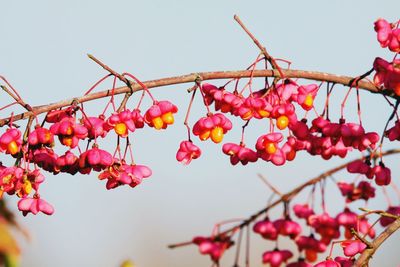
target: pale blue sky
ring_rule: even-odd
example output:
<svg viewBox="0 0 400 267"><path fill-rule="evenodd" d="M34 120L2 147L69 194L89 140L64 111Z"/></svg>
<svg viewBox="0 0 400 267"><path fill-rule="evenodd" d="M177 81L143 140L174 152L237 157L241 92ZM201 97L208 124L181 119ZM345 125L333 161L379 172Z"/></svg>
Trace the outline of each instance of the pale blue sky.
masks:
<svg viewBox="0 0 400 267"><path fill-rule="evenodd" d="M80 95L105 72L86 57L86 53L92 53L118 71L128 71L145 80L202 71L243 69L252 62L259 52L233 19L233 14L238 14L273 56L290 60L293 68L325 71L339 74L358 75L368 70L376 56L389 57L388 53L379 47L372 23L381 16L391 21L399 19L400 1L255 1L222 0L218 1L102 1L45 1L32 1L3 1L0 5L0 73L8 78L32 106ZM166 248L167 244L187 240L196 235L208 235L216 222L231 218L244 217L261 208L269 197L269 192L256 177L256 173L264 173L282 192L342 161L327 162L304 154L295 162L279 168L261 161L247 167L231 166L227 157L220 152L222 145L201 144L204 156L186 168L175 161L175 152L186 134L182 121L189 98L185 91L188 85L154 89L154 95L160 99L170 99L180 107L175 126L163 133L148 130L137 132L134 138L134 151L137 162L151 166L154 174L136 189L124 188L108 191L95 174L88 176L48 175L41 194L57 208L53 216L18 216L19 221L30 231L32 238L28 243L21 238L23 252L22 267L76 266L103 267L116 266L124 259L131 258L141 267L162 267L210 266L208 257L199 256L195 246L172 251ZM382 99L363 93L363 116L366 128L380 132L389 111ZM400 239L398 233L374 259L374 266L393 266L399 263L395 245ZM261 253L273 246L254 237L252 266L261 266ZM205 113L204 109L197 102L191 122ZM261 133L259 129L249 127L248 139L253 140ZM334 212L339 201L332 195L327 207ZM226 141L238 141L239 128L226 137ZM87 109L97 113L102 102L96 102ZM222 266L232 266L232 252ZM348 105L349 119L355 113L354 106ZM396 180L399 167L392 169ZM387 160L395 168L396 160ZM1 104L6 104L6 98L2 95ZM380 198L377 207L384 205Z"/></svg>

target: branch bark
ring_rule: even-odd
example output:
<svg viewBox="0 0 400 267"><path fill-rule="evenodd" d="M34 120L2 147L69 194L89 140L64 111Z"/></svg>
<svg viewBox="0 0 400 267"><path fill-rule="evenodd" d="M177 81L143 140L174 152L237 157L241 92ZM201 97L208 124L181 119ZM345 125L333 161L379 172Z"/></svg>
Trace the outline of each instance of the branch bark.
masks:
<svg viewBox="0 0 400 267"><path fill-rule="evenodd" d="M199 80L199 79L203 81L210 80L257 77L276 77L280 74L273 70L241 70L237 71L223 71L207 72L193 73L185 75L165 78L143 82L144 85L148 88L153 88L166 86L193 82ZM79 97L69 99L46 105L32 107L32 111L26 112L13 116L13 121L23 120L33 115L38 115L56 109L68 106L75 102L83 103L93 100L111 96L111 89L93 93ZM298 78L317 81L322 81L340 84L347 86L352 86L354 82L357 78L346 76L342 76L328 73L312 71L282 69L281 70L285 78ZM366 90L372 93L384 94L386 93L372 83L366 80L360 80L358 83L358 88ZM131 88L127 86L123 86L115 89L114 94L115 95L131 92ZM142 87L138 84L134 84L132 87L132 92L142 91ZM0 119L0 127L1 127L8 123L11 118Z"/></svg>
<svg viewBox="0 0 400 267"><path fill-rule="evenodd" d="M368 265L369 261L372 257L376 251L382 244L389 237L400 228L400 218L398 218L385 229L372 243L371 241L371 248L366 248L363 252L359 257L354 264L354 266L361 267L369 266Z"/></svg>

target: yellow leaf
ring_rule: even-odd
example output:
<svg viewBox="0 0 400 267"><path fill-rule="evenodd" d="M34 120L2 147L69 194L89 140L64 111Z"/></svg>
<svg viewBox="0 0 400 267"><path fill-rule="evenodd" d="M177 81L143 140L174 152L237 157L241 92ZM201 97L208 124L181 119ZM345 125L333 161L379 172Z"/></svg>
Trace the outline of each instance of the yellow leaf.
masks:
<svg viewBox="0 0 400 267"><path fill-rule="evenodd" d="M17 243L14 238L10 233L8 224L4 220L0 219L0 254L6 255L9 254L19 256L20 254L20 249L17 244Z"/></svg>

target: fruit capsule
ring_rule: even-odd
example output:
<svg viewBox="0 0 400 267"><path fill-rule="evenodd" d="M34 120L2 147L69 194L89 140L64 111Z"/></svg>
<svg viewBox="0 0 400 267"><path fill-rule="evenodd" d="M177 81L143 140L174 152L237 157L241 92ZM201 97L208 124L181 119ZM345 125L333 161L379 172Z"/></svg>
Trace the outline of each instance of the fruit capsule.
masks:
<svg viewBox="0 0 400 267"><path fill-rule="evenodd" d="M275 144L273 143L266 143L265 147L265 151L269 154L273 154L275 153L277 149Z"/></svg>
<svg viewBox="0 0 400 267"><path fill-rule="evenodd" d="M161 117L162 121L166 124L170 124L169 125L174 123L174 118L172 112L168 112L164 114Z"/></svg>
<svg viewBox="0 0 400 267"><path fill-rule="evenodd" d="M164 123L161 117L155 117L157 118L153 118L152 121L153 124L155 129L159 130L163 128L164 124Z"/></svg>
<svg viewBox="0 0 400 267"><path fill-rule="evenodd" d="M224 135L223 130L221 127L218 126L214 128L211 132L211 138L214 143L220 143L223 139Z"/></svg>
<svg viewBox="0 0 400 267"><path fill-rule="evenodd" d="M278 129L282 130L286 128L288 126L289 122L289 120L287 116L283 115L281 116L277 119L277 120L276 124Z"/></svg>

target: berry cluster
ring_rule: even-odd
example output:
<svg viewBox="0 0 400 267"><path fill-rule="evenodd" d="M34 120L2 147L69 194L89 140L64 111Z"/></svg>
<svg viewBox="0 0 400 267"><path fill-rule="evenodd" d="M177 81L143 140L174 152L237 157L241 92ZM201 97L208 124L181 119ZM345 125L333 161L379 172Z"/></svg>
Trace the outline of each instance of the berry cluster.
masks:
<svg viewBox="0 0 400 267"><path fill-rule="evenodd" d="M225 133L232 129L232 123L223 113L232 115L240 118L246 123L244 127L252 120L268 120L271 130L257 139L254 150L245 146L243 138L239 144L231 143L224 144L222 149L225 154L229 156L233 165L240 162L244 165L250 162L254 162L260 159L270 162L276 165L283 165L287 161L293 160L298 152L303 150L312 155L318 155L327 160L334 156L345 157L350 150L355 149L362 151L375 148L380 139L376 132L366 132L361 124L349 122L342 118L336 123L321 115L313 119L311 125L307 124L307 118L298 119L296 106L306 111L315 110L313 103L319 88L316 84L306 85L299 85L291 79L285 79L269 88L253 92L246 96L236 91L230 92L223 87L219 88L211 84L203 83L200 88L204 97L204 103L208 106L214 103L214 107L217 112L223 112L214 114L210 112L194 124L193 133L203 141L209 138L215 143L221 142ZM198 158L198 153L191 155L190 150L185 157L177 157L178 161L190 162L194 157ZM201 151L198 147L192 144L196 151Z"/></svg>
<svg viewBox="0 0 400 267"><path fill-rule="evenodd" d="M101 173L97 176L101 180L107 180L106 189L112 189L122 185L128 185L134 187L140 184L143 178L151 176L152 172L147 166L135 164L133 160L129 135L147 125L158 130L165 129L174 122L174 114L178 111L177 107L168 101L154 101L152 106L142 115L138 107L132 110L123 107L113 112L108 118L103 113L98 116L88 116L85 112L83 106L75 103L69 107L48 112L41 125L37 122L32 132L29 124L24 135L11 122L9 127L0 137L0 152L9 154L17 160L15 166L9 167L0 165L0 197L5 193L19 197L18 208L25 215L29 213L36 214L40 212L50 215L54 212L53 207L39 196L39 186L45 179L39 168L54 174L62 173L77 174L89 174L93 171ZM117 145L113 154L99 147L98 140L109 136L111 131L117 135ZM120 145L120 139L126 139L126 147L122 156ZM55 141L56 136L60 145L66 149L63 154L58 154L59 148ZM127 163L126 155L129 150L131 157L131 162ZM85 151L80 148L83 142L87 142ZM112 97L106 107L111 103L114 105ZM77 119L80 113L82 118Z"/></svg>
<svg viewBox="0 0 400 267"><path fill-rule="evenodd" d="M376 186L387 186L392 182L391 170L384 164L380 148L384 137L391 141L400 140L400 121L397 115L398 101L388 122L396 115L397 120L392 128L385 130L382 138L375 132L367 132L362 125L361 117L359 123L348 122L344 119L343 108L347 98L342 102L341 117L338 122L332 122L328 116L329 97L333 87L327 89L327 99L322 113L318 114L313 103L321 87L314 84L302 85L291 79L284 78L258 91L251 91L251 79L242 90L237 90L238 79L233 93L226 88L230 81L220 88L204 82L200 88L206 108L213 106L218 116L229 115L239 118L244 122L241 143L225 143L222 147L223 153L229 156L233 166L240 162L244 165L261 159L279 166L294 159L299 151L305 151L311 155L317 155L328 161L334 156L345 158L351 150L368 151L370 155L351 162L344 167L349 173L358 175L353 182L335 182L345 202L343 210L334 216L329 213L324 203L324 188L321 193L322 212L317 212L314 206L314 186L308 203L292 205L295 217L291 216L288 207L292 196L284 195L281 200L285 204L283 215L273 220L268 213L273 205L254 215L237 226L224 231L219 235L214 233L211 237L196 237L192 243L199 245L202 254L209 254L217 265L224 251L231 246L233 236L239 228L249 227L255 218L265 212L265 217L253 224L252 230L264 239L275 243L275 249L263 252L262 262L272 267L286 266L293 267L347 267L355 265L356 257L367 248L366 238L375 239L375 224L368 221L368 212L360 215L351 210L350 204L359 200L368 201L376 196L376 189L369 179L375 181ZM373 64L374 82L385 94L394 94L400 97L400 62L396 57L390 63L381 58L376 58ZM390 23L380 18L374 25L381 45L396 53L400 52L400 34L399 23ZM255 142L254 150L244 145L244 130L251 120L268 121L270 130L259 136ZM331 258L332 250L325 260L318 262L321 254L338 242L343 250L343 256ZM290 262L296 252L279 248L278 243L279 239L288 239L293 241L297 248L298 259ZM185 159L187 163L200 156L200 149L191 142L189 137L190 149L186 149ZM400 216L400 206L389 204L385 214ZM394 222L395 217L381 215L380 226L385 227ZM217 253L202 252L201 244L212 246L208 243L213 243ZM195 126L194 133L204 140L208 138L209 134L203 139L197 125L205 123L203 117ZM313 119L308 118L310 110L317 115ZM221 243L217 242L222 235L224 248L220 250ZM209 121L207 131L215 126ZM304 117L300 117L299 110L305 112ZM364 175L368 180L358 180ZM343 235L345 240L336 241ZM353 85L357 86L357 78ZM248 89L248 95L243 94Z"/></svg>
<svg viewBox="0 0 400 267"><path fill-rule="evenodd" d="M340 267L353 266L356 256L363 252L367 246L364 242L354 237L354 231L360 236L368 237L372 239L376 236L374 225L370 223L366 215L359 215L349 209L348 204L361 199L366 200L375 196L375 189L368 182L362 181L355 189L353 184L348 184L344 182L337 182L338 187L344 197L346 205L343 211L332 217L323 205L323 213L317 213L315 209L309 203L299 204L295 204L292 209L294 214L297 219L304 220L303 224L292 219L288 207L288 203L285 203L283 216L271 221L269 214L268 216L269 209L266 210L267 215L261 220L255 222L252 227L253 231L264 239L275 243L276 247L272 250L265 251L262 256L262 262L272 267L278 267L283 265L294 267L303 266L307 267L316 266L336 266ZM218 263L226 249L230 248L233 244L232 238L237 228L234 227L232 231L225 231L220 235L213 233L212 237L195 237L192 242L199 246L200 254L209 254L214 263ZM339 243L343 250L343 256L331 257L332 251L325 261L318 262L319 255L327 251L329 246L335 243ZM278 241L283 239L288 239L293 241L297 248L298 259L291 262L288 261L293 258L296 252L285 249L278 249ZM400 215L400 208L397 206L388 207L387 214ZM381 217L380 224L385 227L394 221L394 218L386 217ZM345 240L335 241L343 234ZM310 235L305 233L310 231Z"/></svg>

